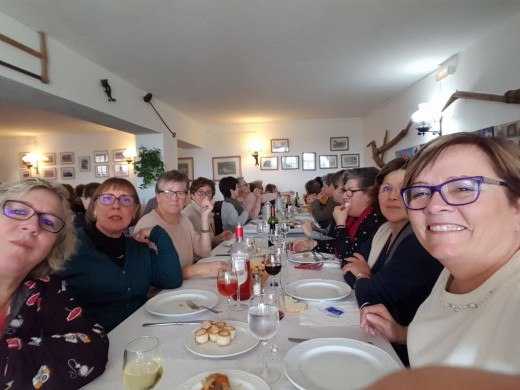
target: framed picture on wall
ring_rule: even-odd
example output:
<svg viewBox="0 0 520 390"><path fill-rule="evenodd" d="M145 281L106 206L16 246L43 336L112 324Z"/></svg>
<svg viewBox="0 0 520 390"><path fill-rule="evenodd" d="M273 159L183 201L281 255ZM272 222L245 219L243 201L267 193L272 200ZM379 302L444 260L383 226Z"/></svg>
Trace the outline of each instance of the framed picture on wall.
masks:
<svg viewBox="0 0 520 390"><path fill-rule="evenodd" d="M63 165L67 165L74 164L74 153L72 152L61 152L60 155L60 164Z"/></svg>
<svg viewBox="0 0 520 390"><path fill-rule="evenodd" d="M299 157L297 156L282 156L281 159L281 169L284 170L295 169L299 169Z"/></svg>
<svg viewBox="0 0 520 390"><path fill-rule="evenodd" d="M320 155L319 158L319 165L320 169L333 169L338 168L338 166L337 155Z"/></svg>
<svg viewBox="0 0 520 390"><path fill-rule="evenodd" d="M349 138L347 137L330 137L330 150L333 151L349 150Z"/></svg>
<svg viewBox="0 0 520 390"><path fill-rule="evenodd" d="M123 153L126 150L124 149L115 149L117 150L113 150L113 161L116 162L126 162L126 159Z"/></svg>
<svg viewBox="0 0 520 390"><path fill-rule="evenodd" d="M341 167L344 168L348 168L359 167L359 154L341 154Z"/></svg>
<svg viewBox="0 0 520 390"><path fill-rule="evenodd" d="M90 159L90 157L88 156L80 156L79 159L79 171L82 172L87 172L91 170Z"/></svg>
<svg viewBox="0 0 520 390"><path fill-rule="evenodd" d="M241 175L241 156L225 156L221 157L212 157L213 173L213 180L217 181L224 177L229 176L237 177Z"/></svg>
<svg viewBox="0 0 520 390"><path fill-rule="evenodd" d="M104 151L95 151L94 154L94 162L97 163L107 163L109 160L108 155L108 151L106 150L102 150Z"/></svg>
<svg viewBox="0 0 520 390"><path fill-rule="evenodd" d="M55 168L42 168L42 177L47 180L55 180L57 176L57 169Z"/></svg>
<svg viewBox="0 0 520 390"><path fill-rule="evenodd" d="M119 177L129 176L129 168L127 163L126 162L123 164L114 164L114 176Z"/></svg>
<svg viewBox="0 0 520 390"><path fill-rule="evenodd" d="M190 180L194 180L194 167L193 158L191 157L187 157L185 158L178 158L178 171L187 175Z"/></svg>
<svg viewBox="0 0 520 390"><path fill-rule="evenodd" d="M109 175L109 165L108 165L102 164L104 165L95 165L95 176L99 178L108 177Z"/></svg>
<svg viewBox="0 0 520 390"><path fill-rule="evenodd" d="M289 152L289 140L287 139L271 139L271 152L274 153L280 153Z"/></svg>
<svg viewBox="0 0 520 390"><path fill-rule="evenodd" d="M65 179L66 180L75 178L75 171L74 167L62 167L60 168L61 172L61 179Z"/></svg>
<svg viewBox="0 0 520 390"><path fill-rule="evenodd" d="M263 157L260 157L260 169L263 170L277 170L278 168L278 157L276 156L267 156Z"/></svg>
<svg viewBox="0 0 520 390"><path fill-rule="evenodd" d="M314 152L303 152L302 155L302 170L316 170L316 153Z"/></svg>
<svg viewBox="0 0 520 390"><path fill-rule="evenodd" d="M31 175L31 174L29 169L20 169L20 179L24 179L32 176Z"/></svg>
<svg viewBox="0 0 520 390"><path fill-rule="evenodd" d="M56 165L56 153L42 153L41 156L41 161L42 165Z"/></svg>

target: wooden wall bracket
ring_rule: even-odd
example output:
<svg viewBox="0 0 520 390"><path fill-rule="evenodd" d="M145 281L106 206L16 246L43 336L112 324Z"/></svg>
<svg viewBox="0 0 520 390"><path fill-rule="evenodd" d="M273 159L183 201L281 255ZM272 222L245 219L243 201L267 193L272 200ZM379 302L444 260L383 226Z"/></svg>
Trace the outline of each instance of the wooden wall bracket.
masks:
<svg viewBox="0 0 520 390"><path fill-rule="evenodd" d="M41 75L26 70L14 65L8 63L4 61L0 60L0 64L14 70L35 78L40 80L44 83L49 83L48 72L48 62L46 40L44 32L38 32L39 36L40 44L40 50L39 52L0 33L0 40L12 46L36 57L40 59L41 65Z"/></svg>
<svg viewBox="0 0 520 390"><path fill-rule="evenodd" d="M441 111L442 112L454 102L458 99L468 99L506 103L511 104L520 104L520 89L515 90L509 90L503 95L499 95L459 91L452 94L444 106ZM384 155L386 151L398 143L401 139L405 137L408 131L412 125L412 121L410 120L407 126L398 133L392 140L388 141L388 130L386 130L382 146L378 148L375 140L371 141L366 147L371 147L373 160L380 169L385 164L384 159Z"/></svg>

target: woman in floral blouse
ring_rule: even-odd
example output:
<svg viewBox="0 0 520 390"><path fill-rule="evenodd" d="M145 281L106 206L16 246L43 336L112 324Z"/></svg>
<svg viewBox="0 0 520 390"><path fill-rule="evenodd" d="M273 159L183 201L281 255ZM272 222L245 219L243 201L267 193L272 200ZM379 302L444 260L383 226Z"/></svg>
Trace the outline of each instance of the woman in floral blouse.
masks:
<svg viewBox="0 0 520 390"><path fill-rule="evenodd" d="M73 215L67 202L68 193L63 187L35 178L30 178L23 181L0 186L0 326L2 332L0 347L0 387L7 389L77 389L90 382L104 371L107 360L108 340L102 327L91 323L85 318L82 308L68 293L64 282L50 275L61 269L66 260L74 250L76 239L73 222Z"/></svg>

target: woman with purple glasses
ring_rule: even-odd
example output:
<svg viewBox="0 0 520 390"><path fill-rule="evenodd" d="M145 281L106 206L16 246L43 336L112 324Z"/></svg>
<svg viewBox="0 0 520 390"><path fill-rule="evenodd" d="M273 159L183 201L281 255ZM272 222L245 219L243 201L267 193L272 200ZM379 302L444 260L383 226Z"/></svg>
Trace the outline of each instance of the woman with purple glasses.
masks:
<svg viewBox="0 0 520 390"><path fill-rule="evenodd" d="M393 342L407 344L411 366L439 365L460 366L506 373L520 374L520 340L518 336L520 307L520 148L504 139L488 138L472 133L457 133L437 138L426 145L410 160L401 193L415 234L425 249L445 267L441 273L430 295L419 308L409 327L403 327L397 324L383 305L366 306L361 313L361 326L369 333L379 332Z"/></svg>

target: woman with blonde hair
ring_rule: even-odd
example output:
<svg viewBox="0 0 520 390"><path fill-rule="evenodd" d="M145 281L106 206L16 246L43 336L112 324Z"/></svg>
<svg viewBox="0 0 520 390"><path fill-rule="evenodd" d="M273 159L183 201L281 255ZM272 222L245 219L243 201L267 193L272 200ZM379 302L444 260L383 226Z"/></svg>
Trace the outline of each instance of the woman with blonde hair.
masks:
<svg viewBox="0 0 520 390"><path fill-rule="evenodd" d="M78 389L103 373L107 361L108 341L103 328L88 321L82 307L68 293L66 284L53 275L63 267L68 257L74 252L76 240L72 213L67 199L68 193L63 186L34 178L29 178L19 182L0 185L0 328L2 332L0 348L0 363L3 375L2 383L9 388L38 388L44 384L46 388ZM86 369L80 376L76 369L77 363Z"/></svg>

